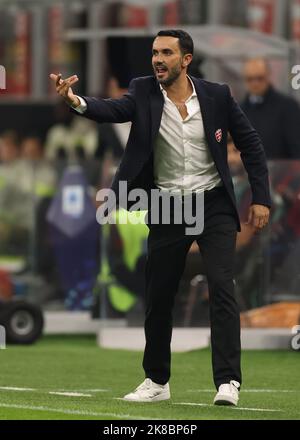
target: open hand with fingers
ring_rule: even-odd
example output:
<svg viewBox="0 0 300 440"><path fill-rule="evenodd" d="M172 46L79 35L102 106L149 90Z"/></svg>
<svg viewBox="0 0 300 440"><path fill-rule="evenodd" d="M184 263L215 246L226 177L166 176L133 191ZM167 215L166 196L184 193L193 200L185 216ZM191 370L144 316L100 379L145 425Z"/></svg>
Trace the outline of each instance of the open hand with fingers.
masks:
<svg viewBox="0 0 300 440"><path fill-rule="evenodd" d="M79 80L76 74L67 78L63 80L61 77L62 76L61 74L57 74L57 75L52 73L51 75L50 73L50 78L55 84L57 93L65 100L67 104L73 107L80 105L80 101L77 96L73 93L71 86Z"/></svg>

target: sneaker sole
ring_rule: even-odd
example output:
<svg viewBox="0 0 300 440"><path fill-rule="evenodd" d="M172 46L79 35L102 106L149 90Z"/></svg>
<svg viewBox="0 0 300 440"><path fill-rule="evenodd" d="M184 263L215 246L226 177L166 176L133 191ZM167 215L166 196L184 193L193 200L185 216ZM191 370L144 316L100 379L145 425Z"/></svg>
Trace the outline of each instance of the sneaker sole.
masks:
<svg viewBox="0 0 300 440"><path fill-rule="evenodd" d="M233 406L237 406L238 401L234 400L236 399L231 398L228 396L220 396L214 400L214 404L216 405Z"/></svg>
<svg viewBox="0 0 300 440"><path fill-rule="evenodd" d="M148 403L159 401L168 400L170 399L170 395L168 396L162 395L158 395L150 399L137 399L125 398L125 396L122 400L130 402L143 402Z"/></svg>

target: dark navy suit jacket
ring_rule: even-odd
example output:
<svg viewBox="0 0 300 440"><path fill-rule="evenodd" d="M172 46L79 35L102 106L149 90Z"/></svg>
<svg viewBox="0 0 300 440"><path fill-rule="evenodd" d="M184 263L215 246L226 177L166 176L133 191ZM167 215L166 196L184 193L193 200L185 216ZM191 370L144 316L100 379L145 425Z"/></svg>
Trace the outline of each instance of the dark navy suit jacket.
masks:
<svg viewBox="0 0 300 440"><path fill-rule="evenodd" d="M227 161L227 131L231 134L236 147L241 153L241 157L247 172L252 192L252 203L271 206L268 172L264 150L259 136L231 94L228 85L209 82L205 80L191 76L199 100L208 147L220 176L235 210L238 223L238 231L240 226L232 180ZM119 205L119 180L128 181L128 191L134 188L143 188L147 191L154 187L153 176L153 146L160 127L164 101L158 82L154 76L147 76L134 79L130 82L128 92L118 99L101 99L82 96L87 101L87 111L82 115L99 123L103 122L120 123L128 121L133 121L126 148L119 166L114 177L111 187L117 195L117 205ZM218 142L215 135L218 129L222 129L222 140ZM135 202L128 202L128 209Z"/></svg>

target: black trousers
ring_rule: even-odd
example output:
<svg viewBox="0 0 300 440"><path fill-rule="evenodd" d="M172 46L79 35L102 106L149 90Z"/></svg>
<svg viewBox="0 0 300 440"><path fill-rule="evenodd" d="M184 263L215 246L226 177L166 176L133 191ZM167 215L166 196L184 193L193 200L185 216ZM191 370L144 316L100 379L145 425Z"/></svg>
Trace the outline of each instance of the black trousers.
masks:
<svg viewBox="0 0 300 440"><path fill-rule="evenodd" d="M213 377L216 388L221 384L234 380L242 383L240 363L241 350L240 345L240 320L238 307L234 294L234 284L233 280L235 247L236 243L237 223L233 207L223 187L217 187L204 193L204 228L202 233L198 235L186 235L184 224L149 224L148 249L146 268L146 308L144 329L146 342L142 365L145 372L145 377L151 378L155 383L166 384L171 376L171 360L172 312L179 283L184 270L186 257L192 242L196 240L202 256L208 282L209 294Z"/></svg>

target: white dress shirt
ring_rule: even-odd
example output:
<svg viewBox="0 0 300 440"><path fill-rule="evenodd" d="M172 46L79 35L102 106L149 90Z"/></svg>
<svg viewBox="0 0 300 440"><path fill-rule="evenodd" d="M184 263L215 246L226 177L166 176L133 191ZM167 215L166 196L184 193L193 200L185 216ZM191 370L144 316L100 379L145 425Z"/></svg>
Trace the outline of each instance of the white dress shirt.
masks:
<svg viewBox="0 0 300 440"><path fill-rule="evenodd" d="M77 95L76 95L80 102L80 104L76 107L71 106L73 107L71 108L74 108L78 113L82 114L86 111L87 107L87 104L85 100L81 97Z"/></svg>
<svg viewBox="0 0 300 440"><path fill-rule="evenodd" d="M157 187L165 191L176 193L201 192L205 190L209 190L216 186L222 185L220 177L213 160L208 147L204 131L202 116L200 106L193 82L188 75L193 89L192 95L185 102L187 108L188 116L183 120L177 107L169 98L160 83L160 88L164 97L164 104L160 128L154 147L154 181ZM74 109L83 114L87 107L85 100L78 95L81 104Z"/></svg>
<svg viewBox="0 0 300 440"><path fill-rule="evenodd" d="M157 139L154 146L154 179L156 186L163 190L173 193L183 192L187 193L191 191L199 192L211 189L222 184L220 177L210 153L205 136L201 111L200 106L193 82L189 77L193 90L192 94L185 102L187 109L188 116L183 120L181 115L175 104L169 98L166 92L160 84L160 88L164 97L164 104L160 128Z"/></svg>

